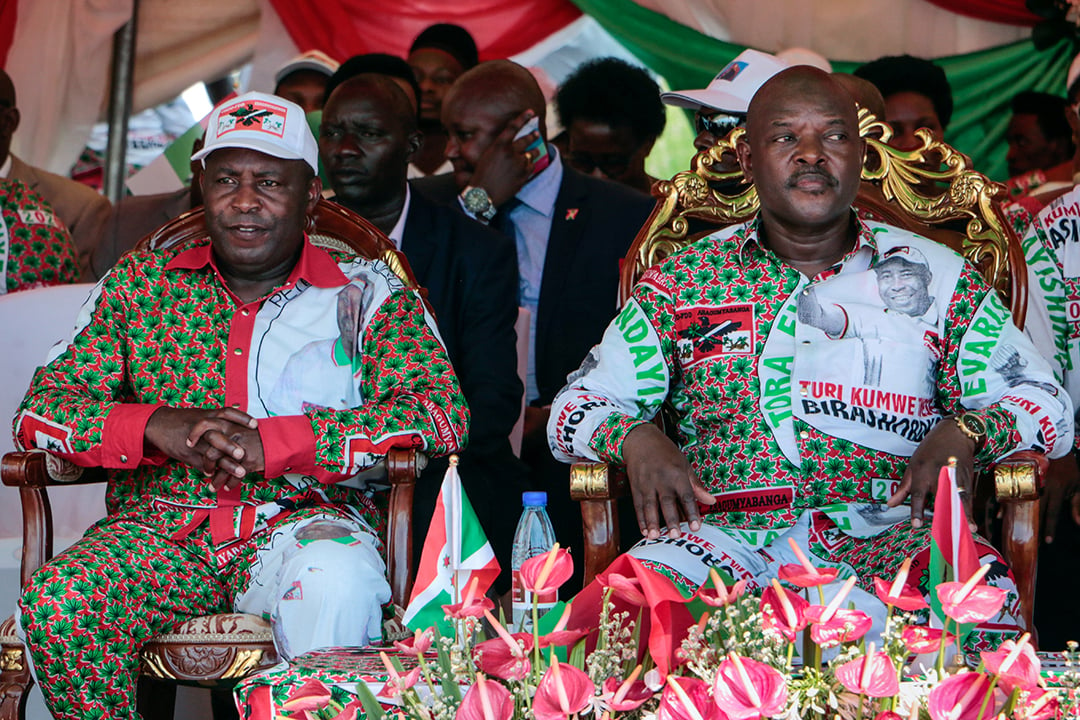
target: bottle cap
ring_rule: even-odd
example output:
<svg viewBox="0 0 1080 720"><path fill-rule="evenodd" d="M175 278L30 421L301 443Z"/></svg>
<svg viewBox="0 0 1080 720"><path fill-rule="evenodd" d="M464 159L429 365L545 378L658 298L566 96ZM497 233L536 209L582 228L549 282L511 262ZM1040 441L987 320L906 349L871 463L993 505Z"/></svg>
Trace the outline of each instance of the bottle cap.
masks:
<svg viewBox="0 0 1080 720"><path fill-rule="evenodd" d="M546 492L540 491L535 491L531 492L524 492L522 495L523 506L527 507L546 506L547 502L547 496Z"/></svg>

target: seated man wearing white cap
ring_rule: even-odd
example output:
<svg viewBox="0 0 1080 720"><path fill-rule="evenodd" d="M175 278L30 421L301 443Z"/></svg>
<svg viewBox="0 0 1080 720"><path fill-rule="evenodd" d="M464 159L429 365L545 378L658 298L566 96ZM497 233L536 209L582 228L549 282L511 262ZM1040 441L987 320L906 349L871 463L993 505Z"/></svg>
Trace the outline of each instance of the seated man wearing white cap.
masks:
<svg viewBox="0 0 1080 720"><path fill-rule="evenodd" d="M33 574L20 599L20 624L45 701L56 718L133 717L140 649L147 640L194 616L237 610L270 618L278 650L286 657L329 645L364 645L381 634L381 605L390 599L379 537L383 521L365 474L393 447L413 447L438 456L463 448L469 415L444 348L420 300L385 264L315 247L303 232L322 189L316 174L318 149L300 106L274 96L251 92L213 111L204 148L193 157L206 163L202 181L208 235L165 248L130 252L95 286L72 338L36 375L14 423L20 446L43 448L79 465L109 468L108 515L78 543ZM304 357L325 382L289 384L287 376ZM348 372L325 371L346 364Z"/></svg>

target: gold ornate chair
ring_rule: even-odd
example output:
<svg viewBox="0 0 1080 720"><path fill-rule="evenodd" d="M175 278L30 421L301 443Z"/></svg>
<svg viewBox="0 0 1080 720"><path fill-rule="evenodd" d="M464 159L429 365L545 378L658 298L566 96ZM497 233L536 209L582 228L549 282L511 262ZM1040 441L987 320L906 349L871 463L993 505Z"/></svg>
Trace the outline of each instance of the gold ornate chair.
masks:
<svg viewBox="0 0 1080 720"><path fill-rule="evenodd" d="M917 131L923 145L912 151L899 151L887 145L892 129L863 109L859 110L860 132L868 144L856 209L870 217L922 234L957 250L975 265L1009 305L1016 323L1022 328L1027 304L1026 267L1018 238L1002 212L1005 188L972 169L970 160L924 130ZM749 220L759 209L756 188L747 183L735 160L735 144L745 131L737 127L723 140L692 158L690 169L653 185L657 206L629 250L621 269L619 302L624 304L642 273L698 239L722 227ZM1039 527L1039 490L1046 471L1046 458L1032 453L1016 453L994 467L996 495L1004 508L1004 552L1016 576L1024 622L1031 629ZM581 502L585 541L585 582L589 582L615 558L620 545L615 501L629 491L624 469L601 463L575 463L571 473L571 495Z"/></svg>
<svg viewBox="0 0 1080 720"><path fill-rule="evenodd" d="M229 690L243 677L278 663L268 621L253 615L233 613L196 617L149 641L143 648L138 708L144 718L172 718L176 684ZM52 515L48 494L48 486L106 482L104 468L80 468L38 450L5 454L0 472L3 484L19 488L23 514L23 538L20 585L25 585L32 573L53 555ZM388 570L394 604L402 606L407 602L412 578L412 504L416 479L426 460L414 450L390 450L385 461L390 486L387 549ZM320 200L309 226L309 236L315 245L384 261L408 286L418 287L406 260L387 238L361 217L337 205ZM0 623L0 720L23 720L31 678L23 644L15 635L14 617ZM163 248L205 234L205 221L201 207L178 218L141 241L139 247Z"/></svg>

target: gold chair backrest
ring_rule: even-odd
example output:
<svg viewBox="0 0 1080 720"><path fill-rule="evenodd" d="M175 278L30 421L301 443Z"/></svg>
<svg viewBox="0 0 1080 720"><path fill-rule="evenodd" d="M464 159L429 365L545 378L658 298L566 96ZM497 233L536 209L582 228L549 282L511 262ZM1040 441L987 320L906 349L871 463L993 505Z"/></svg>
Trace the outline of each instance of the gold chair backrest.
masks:
<svg viewBox="0 0 1080 720"><path fill-rule="evenodd" d="M1016 323L1022 326L1027 296L1025 267L1020 242L1000 208L1006 195L1005 187L974 170L969 159L922 128L916 132L922 143L917 149L902 151L887 145L893 130L864 109L859 109L860 133L868 145L862 173L863 187L854 205L871 217L930 237L961 252L1000 294L1012 310ZM736 143L746 130L736 127L724 139L693 157L690 169L653 185L653 194L659 201L631 247L621 271L620 303L626 301L635 283L647 269L701 237L702 232L690 233L691 225L721 227L747 221L758 211L759 203L755 187L747 182L734 159Z"/></svg>

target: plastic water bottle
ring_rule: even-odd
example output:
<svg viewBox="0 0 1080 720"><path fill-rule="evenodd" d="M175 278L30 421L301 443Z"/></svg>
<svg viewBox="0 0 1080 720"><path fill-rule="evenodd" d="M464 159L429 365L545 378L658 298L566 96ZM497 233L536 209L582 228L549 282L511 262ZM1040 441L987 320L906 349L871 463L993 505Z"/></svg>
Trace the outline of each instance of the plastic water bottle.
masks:
<svg viewBox="0 0 1080 720"><path fill-rule="evenodd" d="M549 551L555 543L555 536L552 524L546 511L547 497L546 492L525 492L522 496L524 509L516 529L512 549L512 617L514 628L532 629L533 594L522 586L520 579L520 569L525 560ZM557 590L537 597L538 618L557 603Z"/></svg>

